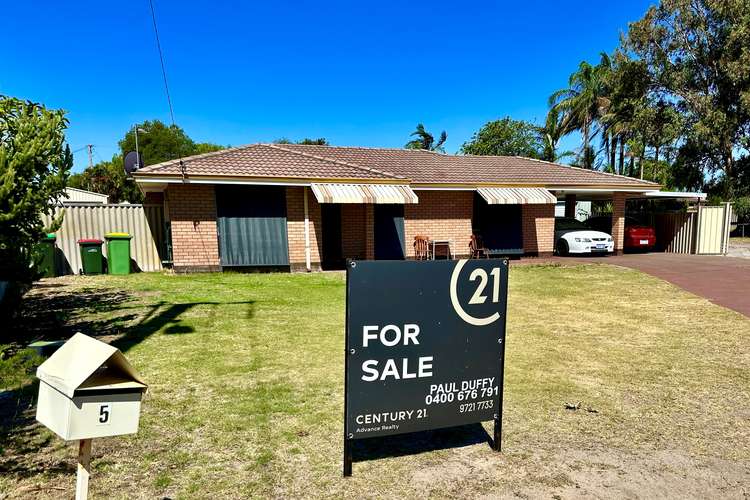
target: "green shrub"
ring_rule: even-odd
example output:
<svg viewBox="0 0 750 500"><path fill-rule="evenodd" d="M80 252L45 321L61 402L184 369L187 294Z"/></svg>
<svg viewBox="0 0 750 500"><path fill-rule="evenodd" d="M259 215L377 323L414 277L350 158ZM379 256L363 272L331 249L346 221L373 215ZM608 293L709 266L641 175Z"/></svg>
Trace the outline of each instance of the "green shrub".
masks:
<svg viewBox="0 0 750 500"><path fill-rule="evenodd" d="M733 205L733 211L737 214L739 222L750 222L750 196L746 197L741 197L734 200Z"/></svg>

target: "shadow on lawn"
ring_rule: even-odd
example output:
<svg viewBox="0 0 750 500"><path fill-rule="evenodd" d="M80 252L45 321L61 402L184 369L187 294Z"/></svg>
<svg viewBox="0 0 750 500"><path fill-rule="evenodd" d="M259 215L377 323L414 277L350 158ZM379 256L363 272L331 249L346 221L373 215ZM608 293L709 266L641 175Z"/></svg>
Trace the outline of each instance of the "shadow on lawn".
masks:
<svg viewBox="0 0 750 500"><path fill-rule="evenodd" d="M127 329L126 333L111 344L124 352L146 339L154 333L163 329L164 333L169 335L182 334L187 334L195 332L195 327L184 323L180 316L189 310L197 306L242 305L248 305L246 315L251 318L254 314L254 301L224 302L209 301L185 303L169 303L160 301L149 306L148 311L142 316L137 324Z"/></svg>
<svg viewBox="0 0 750 500"><path fill-rule="evenodd" d="M65 340L78 331L100 339L126 351L159 331L167 335L195 334L195 327L183 321L182 315L198 306L216 306L247 305L245 316L254 316L254 301L225 302L205 301L182 303L136 299L125 292L108 289L95 289L71 290L58 284L35 284L38 292L25 297L19 315L10 327L10 333L1 339L19 350L34 340ZM49 474L70 474L75 471L71 457L56 458L51 452L62 443L35 421L37 386L35 382L10 390L4 390L0 383L0 473L20 478Z"/></svg>
<svg viewBox="0 0 750 500"><path fill-rule="evenodd" d="M358 440L354 441L352 452L353 462L359 462L391 457L410 455L450 448L456 448L484 443L492 445L492 439L480 423L455 427L403 434L399 435Z"/></svg>
<svg viewBox="0 0 750 500"><path fill-rule="evenodd" d="M60 284L52 283L38 283L34 285L35 293L25 296L20 312L10 328L10 333L2 338L4 343L16 344L19 349L35 340L57 340L66 339L78 332L106 341L125 351L159 331L169 334L189 334L195 331L194 327L183 322L181 316L196 306L208 306L247 305L245 315L249 318L254 315L254 301L225 302L205 301L182 303L171 303L161 300L153 302L135 300L126 292L109 289L95 289L71 290Z"/></svg>

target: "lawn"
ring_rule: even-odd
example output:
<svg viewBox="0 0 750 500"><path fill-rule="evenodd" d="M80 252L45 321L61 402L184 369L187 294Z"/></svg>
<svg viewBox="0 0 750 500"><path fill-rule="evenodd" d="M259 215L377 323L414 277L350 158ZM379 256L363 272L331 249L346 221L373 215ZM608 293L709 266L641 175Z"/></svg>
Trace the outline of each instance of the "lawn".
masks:
<svg viewBox="0 0 750 500"><path fill-rule="evenodd" d="M563 497L746 496L750 478L750 320L642 273L604 265L511 266L509 293L503 454L493 453L486 441L491 424L365 441L355 449L354 477L342 479L344 277L337 273L295 274L209 274L203 275L141 274L123 277L68 277L44 281L29 294L20 326L29 336L65 336L79 330L118 345L149 384L138 435L94 440L91 495L110 498L365 497L473 497L480 496ZM0 396L3 430L0 436L0 498L65 497L75 489L75 445L63 443L33 421L33 387Z"/></svg>

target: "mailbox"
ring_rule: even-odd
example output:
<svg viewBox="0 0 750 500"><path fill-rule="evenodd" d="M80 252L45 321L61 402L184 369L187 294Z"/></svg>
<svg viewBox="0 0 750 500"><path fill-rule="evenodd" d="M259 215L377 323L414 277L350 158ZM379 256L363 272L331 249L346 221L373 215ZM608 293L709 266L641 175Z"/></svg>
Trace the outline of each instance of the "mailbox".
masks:
<svg viewBox="0 0 750 500"><path fill-rule="evenodd" d="M117 348L82 334L77 333L37 368L37 376L40 380L36 419L67 441L136 433L138 428L142 396L147 387L124 356Z"/></svg>

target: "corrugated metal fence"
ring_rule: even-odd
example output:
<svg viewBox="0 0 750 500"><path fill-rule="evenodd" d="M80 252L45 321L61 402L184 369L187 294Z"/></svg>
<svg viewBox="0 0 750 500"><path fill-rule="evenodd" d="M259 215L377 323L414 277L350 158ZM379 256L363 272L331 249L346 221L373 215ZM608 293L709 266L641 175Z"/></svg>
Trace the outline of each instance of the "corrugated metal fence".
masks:
<svg viewBox="0 0 750 500"><path fill-rule="evenodd" d="M728 245L732 207L728 202L718 206L700 206L696 209L685 212L655 214L654 223L658 249L668 253L697 254L707 255L716 254L726 254Z"/></svg>
<svg viewBox="0 0 750 500"><path fill-rule="evenodd" d="M162 269L162 258L160 254L163 250L165 237L164 233L163 210L162 205L73 205L57 210L55 216L64 210L62 226L56 233L57 238L56 245L58 249L58 274L80 274L81 266L80 254L77 241L86 238L96 238L104 240L104 234L111 232L125 232L131 234L131 261L136 269L142 271L157 271ZM45 224L51 224L52 218L48 216L43 216ZM103 252L106 259L106 243L103 247Z"/></svg>

